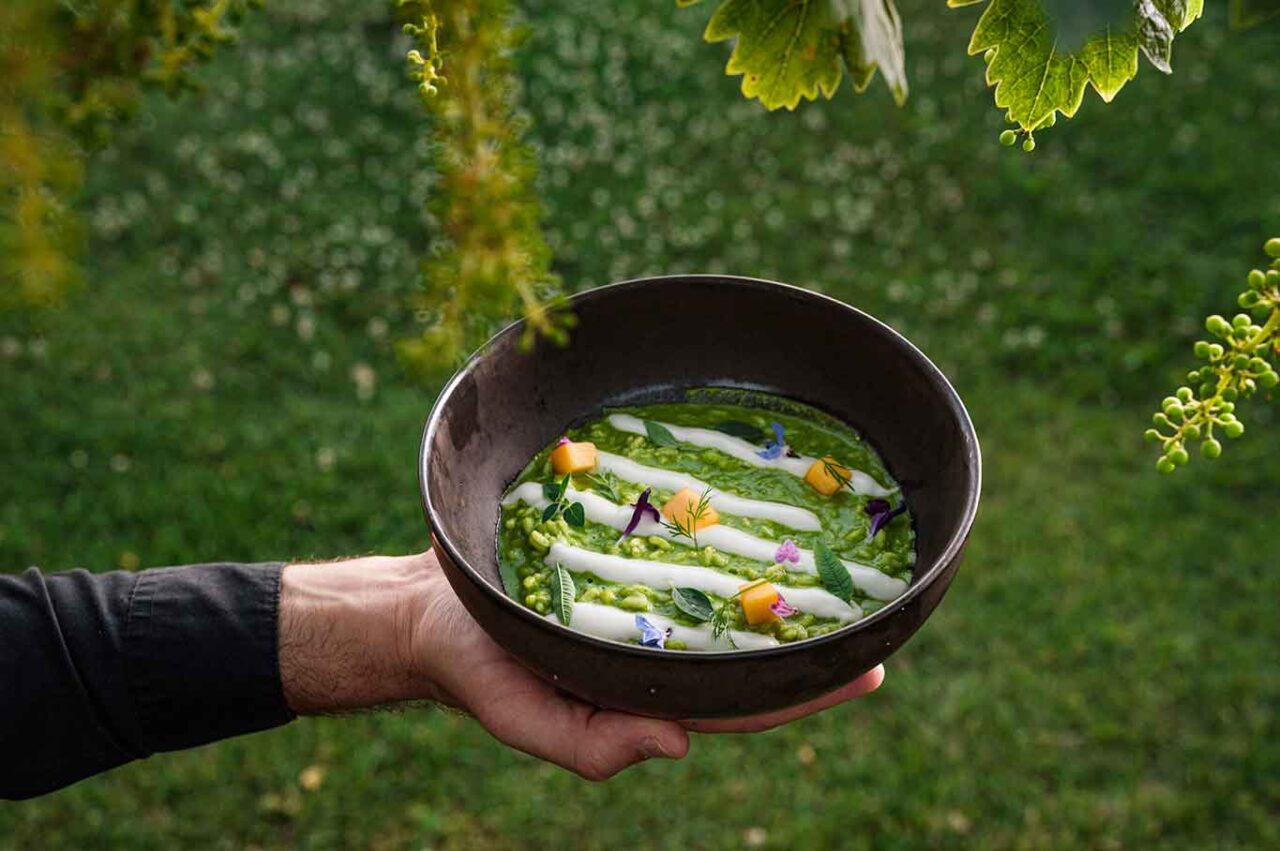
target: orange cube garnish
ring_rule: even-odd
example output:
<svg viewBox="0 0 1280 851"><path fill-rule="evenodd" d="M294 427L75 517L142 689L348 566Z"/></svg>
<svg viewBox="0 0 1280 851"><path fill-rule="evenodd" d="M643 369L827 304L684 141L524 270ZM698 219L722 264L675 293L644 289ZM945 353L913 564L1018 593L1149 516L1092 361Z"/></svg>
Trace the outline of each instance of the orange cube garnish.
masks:
<svg viewBox="0 0 1280 851"><path fill-rule="evenodd" d="M594 468L597 462L597 450L593 442L566 442L559 445L549 456L556 475L560 475L585 472Z"/></svg>
<svg viewBox="0 0 1280 851"><path fill-rule="evenodd" d="M671 522L686 532L693 532L719 522L719 514L708 504L704 505L700 516L694 517L702 496L692 489L686 488L675 494L660 510Z"/></svg>
<svg viewBox="0 0 1280 851"><path fill-rule="evenodd" d="M824 496L831 496L837 492L850 481L852 475L849 469L840 465L831 455L815 461L806 473L803 480Z"/></svg>
<svg viewBox="0 0 1280 851"><path fill-rule="evenodd" d="M779 600L780 595L775 586L767 582L749 583L740 586L741 592L739 596L747 623L753 625L765 623L778 620L778 615L770 608Z"/></svg>

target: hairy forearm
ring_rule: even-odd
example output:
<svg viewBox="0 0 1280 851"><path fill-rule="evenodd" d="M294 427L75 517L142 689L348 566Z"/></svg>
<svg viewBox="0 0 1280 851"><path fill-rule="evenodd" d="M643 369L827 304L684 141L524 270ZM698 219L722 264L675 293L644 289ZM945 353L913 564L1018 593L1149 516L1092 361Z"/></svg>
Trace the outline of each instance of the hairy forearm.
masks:
<svg viewBox="0 0 1280 851"><path fill-rule="evenodd" d="M279 665L285 699L294 713L307 714L343 711L409 700L438 698L434 685L417 670L411 640L440 576L435 561L423 556L373 557L323 564L292 564L285 567L282 578L279 623Z"/></svg>

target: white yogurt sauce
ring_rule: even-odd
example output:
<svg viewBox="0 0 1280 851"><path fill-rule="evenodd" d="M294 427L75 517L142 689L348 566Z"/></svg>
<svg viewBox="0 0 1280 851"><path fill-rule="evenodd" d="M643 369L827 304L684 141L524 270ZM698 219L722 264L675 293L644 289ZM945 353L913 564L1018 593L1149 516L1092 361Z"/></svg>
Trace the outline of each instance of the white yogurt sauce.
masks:
<svg viewBox="0 0 1280 851"><path fill-rule="evenodd" d="M679 640L692 650L758 649L780 644L774 637L747 631L730 630L732 645L726 635L715 639L709 626L689 627L657 614L642 613L658 629L671 629L670 640ZM639 639L640 633L635 623L635 614L612 606L578 602L573 605L569 627L597 637L623 642L633 642ZM548 614L546 619L555 620L555 614Z"/></svg>
<svg viewBox="0 0 1280 851"><path fill-rule="evenodd" d="M803 478L817 459L807 456L793 458L783 455L775 459L762 458L758 453L762 448L745 440L712 429L657 423L668 430L676 440L716 450L757 467L779 469ZM888 496L894 492L881 486L877 481L865 472L850 468L850 486L859 495L878 497ZM611 414L607 419L612 427L623 432L647 435L644 421L634 416L625 414Z"/></svg>
<svg viewBox="0 0 1280 851"><path fill-rule="evenodd" d="M710 568L615 556L576 547L558 541L552 544L545 561L548 565L560 564L572 573L588 572L608 581L624 584L642 584L655 589L664 589L678 586L694 588L726 598L734 596L748 580ZM822 617L851 621L861 618L862 610L856 603L847 603L823 589L785 586L773 583L787 602L798 609Z"/></svg>
<svg viewBox="0 0 1280 851"><path fill-rule="evenodd" d="M699 546L710 545L721 551L759 561L772 563L778 547L777 543L725 525L716 524L697 531ZM587 520L623 531L630 521L633 511L632 507L617 505L590 491L580 491L571 487L566 490L566 499L582 503ZM891 600L900 595L908 586L904 581L885 574L870 566L842 559L855 585L877 600ZM541 483L527 482L514 489L503 501L504 506L522 501L540 510L550 503L543 495ZM641 537L653 536L660 537L681 545L692 546L692 541L646 516L632 533ZM801 549L799 553L799 562L784 565L791 571L816 574L817 570L812 551ZM807 609L788 597L789 602L803 609ZM734 577L740 583L742 578Z"/></svg>

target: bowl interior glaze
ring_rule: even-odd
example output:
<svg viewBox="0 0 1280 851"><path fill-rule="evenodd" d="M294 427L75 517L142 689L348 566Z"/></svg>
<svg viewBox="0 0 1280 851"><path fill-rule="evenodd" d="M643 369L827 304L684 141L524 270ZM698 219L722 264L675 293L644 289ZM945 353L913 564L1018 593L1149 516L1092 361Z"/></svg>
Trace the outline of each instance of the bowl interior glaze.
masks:
<svg viewBox="0 0 1280 851"><path fill-rule="evenodd" d="M527 353L519 350L520 323L509 327L484 346L445 386L426 424L420 462L424 507L441 561L465 605L492 637L536 672L597 705L667 717L732 716L778 708L823 694L883 660L915 631L940 600L958 564L977 508L981 479L978 441L961 400L939 370L916 348L886 325L838 300L773 282L722 276L673 276L624 282L582 293L571 301L579 321L566 348L539 342ZM600 416L604 407L681 399L689 388L742 388L775 394L813 406L853 426L875 447L902 488L917 527L917 559L911 585L904 595L856 625L806 641L763 650L688 654L656 651L588 637L543 618L504 596L498 574L496 536L499 499L530 458L572 425Z"/></svg>

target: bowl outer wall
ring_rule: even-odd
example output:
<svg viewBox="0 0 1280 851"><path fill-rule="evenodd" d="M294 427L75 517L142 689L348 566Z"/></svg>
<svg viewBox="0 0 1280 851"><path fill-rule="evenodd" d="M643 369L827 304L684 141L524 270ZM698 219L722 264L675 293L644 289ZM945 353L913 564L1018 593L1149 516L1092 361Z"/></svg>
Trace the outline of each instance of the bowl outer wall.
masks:
<svg viewBox="0 0 1280 851"><path fill-rule="evenodd" d="M533 671L588 702L605 707L668 718L727 717L771 711L821 696L883 661L915 632L941 600L960 562L978 503L981 480L980 450L968 415L951 385L920 351L883 323L839 301L785 284L724 276L673 276L624 282L583 292L570 300L580 322L566 348L538 342L529 353L518 350L523 323L516 323L494 337L444 386L424 430L420 467L424 509L443 568L463 603L489 635ZM499 498L530 458L571 425L597 417L605 406L675 399L686 389L706 386L738 387L775 393L819 408L856 428L874 445L902 486L916 524L918 557L911 586L905 594L851 627L805 641L764 650L705 653L667 653L586 636L540 616L504 595L498 578L495 535Z"/></svg>

